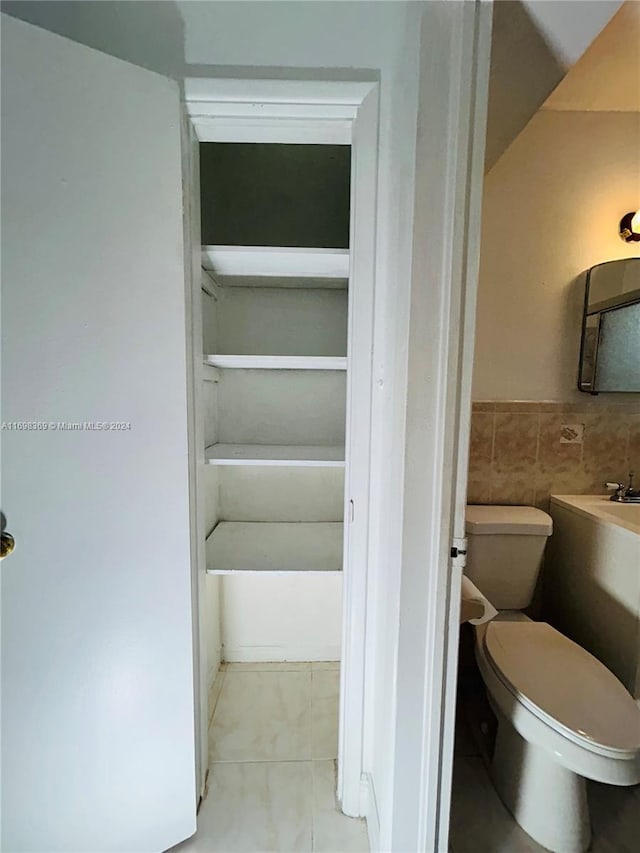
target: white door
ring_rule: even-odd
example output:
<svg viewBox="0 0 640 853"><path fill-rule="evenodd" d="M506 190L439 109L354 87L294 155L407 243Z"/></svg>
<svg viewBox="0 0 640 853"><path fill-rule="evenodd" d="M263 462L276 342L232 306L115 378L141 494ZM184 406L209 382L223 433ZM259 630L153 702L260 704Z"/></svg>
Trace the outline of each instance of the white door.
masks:
<svg viewBox="0 0 640 853"><path fill-rule="evenodd" d="M471 3L439 3L437 14L422 17L415 194L413 276L409 327L403 516L402 570L396 698L395 783L390 849L406 851L447 851L452 771L461 581L464 552L466 483L475 312L491 34L492 8L490 0Z"/></svg>
<svg viewBox="0 0 640 853"><path fill-rule="evenodd" d="M2 15L2 510L17 547L2 563L2 849L9 851L161 851L195 832L195 772L185 344L185 302L179 95L174 82Z"/></svg>

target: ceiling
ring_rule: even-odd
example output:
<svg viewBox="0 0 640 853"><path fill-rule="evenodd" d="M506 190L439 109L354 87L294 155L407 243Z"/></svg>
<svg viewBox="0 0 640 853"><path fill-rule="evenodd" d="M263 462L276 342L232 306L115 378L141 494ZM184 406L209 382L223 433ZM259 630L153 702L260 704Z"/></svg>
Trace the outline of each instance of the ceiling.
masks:
<svg viewBox="0 0 640 853"><path fill-rule="evenodd" d="M543 105L543 109L566 111L595 111L640 112L640 2L628 0L615 15L610 22L566 75Z"/></svg>
<svg viewBox="0 0 640 853"><path fill-rule="evenodd" d="M575 63L620 8L621 0L556 0L549 2L542 0L500 0L493 5L493 32L492 37L486 160L486 170L489 170L565 77L570 66Z"/></svg>
<svg viewBox="0 0 640 853"><path fill-rule="evenodd" d="M530 18L559 62L567 69L574 65L583 54L594 38L610 20L622 4L622 0L588 0L587 4L574 0L519 0Z"/></svg>

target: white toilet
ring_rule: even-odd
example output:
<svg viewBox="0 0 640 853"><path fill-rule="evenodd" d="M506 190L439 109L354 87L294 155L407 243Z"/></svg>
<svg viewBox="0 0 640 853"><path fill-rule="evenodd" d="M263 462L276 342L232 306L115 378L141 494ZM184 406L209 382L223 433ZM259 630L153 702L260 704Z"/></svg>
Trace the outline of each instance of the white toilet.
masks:
<svg viewBox="0 0 640 853"><path fill-rule="evenodd" d="M497 792L522 828L542 846L557 853L582 853L590 846L590 826L585 779L626 786L640 783L640 708L618 679L594 657L546 623L532 621L520 611L531 603L546 541L552 530L552 518L534 507L500 506L468 506L466 512L468 551L465 573L499 611L494 621L476 627L476 659L499 723L491 769Z"/></svg>

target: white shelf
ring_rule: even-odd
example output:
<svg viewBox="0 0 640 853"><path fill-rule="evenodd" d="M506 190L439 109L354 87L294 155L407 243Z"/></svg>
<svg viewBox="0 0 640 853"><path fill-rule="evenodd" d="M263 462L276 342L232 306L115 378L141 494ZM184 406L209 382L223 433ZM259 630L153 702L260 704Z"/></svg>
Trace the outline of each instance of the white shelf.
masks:
<svg viewBox="0 0 640 853"><path fill-rule="evenodd" d="M298 287L319 287L346 288L348 284L349 268L349 251L345 249L329 249L282 247L216 246L202 246L202 262L203 269L211 271L219 284L241 286Z"/></svg>
<svg viewBox="0 0 640 853"><path fill-rule="evenodd" d="M313 467L345 467L345 456L344 447L338 446L261 445L224 444L219 443L206 447L205 456L208 463L214 465L234 466L243 465Z"/></svg>
<svg viewBox="0 0 640 853"><path fill-rule="evenodd" d="M230 369L256 369L311 370L324 370L343 371L347 369L347 357L301 356L267 356L212 354L205 356L205 363L217 368Z"/></svg>
<svg viewBox="0 0 640 853"><path fill-rule="evenodd" d="M339 572L342 568L343 544L343 524L338 522L297 522L293 523L273 522L220 522L208 538L206 544L207 572L213 574L230 574L250 572L263 573L289 573L293 572L316 573Z"/></svg>

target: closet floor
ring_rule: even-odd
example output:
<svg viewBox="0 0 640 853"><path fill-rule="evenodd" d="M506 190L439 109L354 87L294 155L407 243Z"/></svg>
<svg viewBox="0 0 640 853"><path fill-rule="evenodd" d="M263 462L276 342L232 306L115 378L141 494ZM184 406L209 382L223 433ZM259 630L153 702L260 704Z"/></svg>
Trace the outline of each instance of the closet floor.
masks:
<svg viewBox="0 0 640 853"><path fill-rule="evenodd" d="M175 853L273 853L277 851L343 853L369 851L365 821L345 817L338 809L335 801L339 681L339 663L304 663L223 664L212 688L209 705L211 716L209 735L210 764L207 796L201 805L196 835L173 849Z"/></svg>

